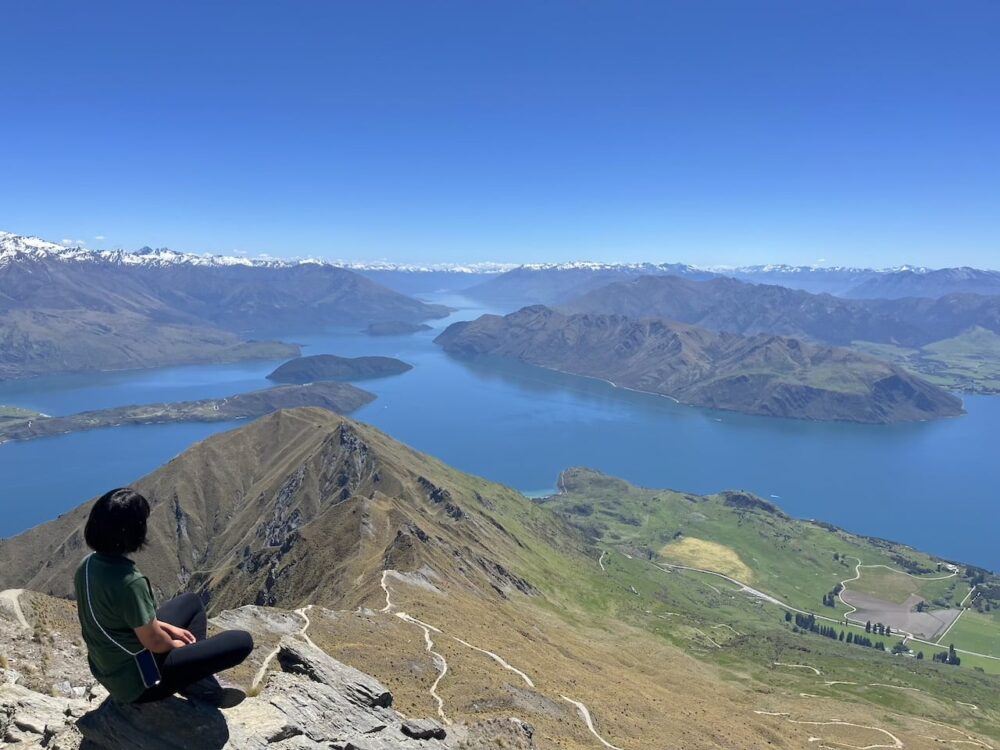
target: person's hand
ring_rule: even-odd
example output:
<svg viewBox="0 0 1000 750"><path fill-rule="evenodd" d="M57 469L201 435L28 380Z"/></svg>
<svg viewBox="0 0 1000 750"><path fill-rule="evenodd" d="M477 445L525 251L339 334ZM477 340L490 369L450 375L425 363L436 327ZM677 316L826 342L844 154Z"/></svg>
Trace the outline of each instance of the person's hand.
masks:
<svg viewBox="0 0 1000 750"><path fill-rule="evenodd" d="M172 645L174 649L182 648L189 644L179 639L171 640Z"/></svg>
<svg viewBox="0 0 1000 750"><path fill-rule="evenodd" d="M190 631L165 623L160 622L163 628L171 638L172 640L181 642L181 646L191 644L196 642L196 638Z"/></svg>

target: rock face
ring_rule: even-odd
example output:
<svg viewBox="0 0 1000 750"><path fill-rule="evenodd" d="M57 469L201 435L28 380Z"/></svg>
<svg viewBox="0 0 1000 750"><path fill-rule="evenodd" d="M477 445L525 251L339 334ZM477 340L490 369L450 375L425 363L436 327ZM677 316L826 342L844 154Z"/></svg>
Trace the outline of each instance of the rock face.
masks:
<svg viewBox="0 0 1000 750"><path fill-rule="evenodd" d="M411 365L394 358L377 356L368 356L353 358L348 358L331 355L312 355L291 360L282 365L266 377L272 381L282 383L313 383L321 381L353 380L382 377L404 373L412 369Z"/></svg>
<svg viewBox="0 0 1000 750"><path fill-rule="evenodd" d="M963 413L961 401L945 391L897 367L853 351L816 345L795 339L771 335L744 336L717 332L665 320L585 313L567 315L543 306L532 306L506 316L485 315L474 321L453 324L435 340L448 352L460 356L492 356L508 358L564 372L604 379L618 386L667 396L683 403L767 416L880 423L923 420Z"/></svg>
<svg viewBox="0 0 1000 750"><path fill-rule="evenodd" d="M0 684L0 735L4 743L28 750L228 750L395 750L467 750L502 747L526 750L534 747L531 726L515 720L443 727L431 721L405 719L392 709L393 696L378 680L339 662L295 635L281 638L273 662L279 669L266 675L259 694L224 712L205 703L176 696L152 704L122 705L110 700L101 688L89 688L85 697L52 697L15 683Z"/></svg>

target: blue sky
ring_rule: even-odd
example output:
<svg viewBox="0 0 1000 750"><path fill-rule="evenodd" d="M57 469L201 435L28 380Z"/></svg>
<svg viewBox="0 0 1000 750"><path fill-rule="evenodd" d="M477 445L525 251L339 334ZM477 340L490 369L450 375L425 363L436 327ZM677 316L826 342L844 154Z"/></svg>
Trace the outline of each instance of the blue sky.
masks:
<svg viewBox="0 0 1000 750"><path fill-rule="evenodd" d="M0 10L0 87L6 110L0 122L0 228L105 247L171 246L176 249L408 261L675 260L702 263L792 262L883 266L901 263L1000 267L1000 3L993 1L698 2L409 0L403 2L189 3L5 3Z"/></svg>

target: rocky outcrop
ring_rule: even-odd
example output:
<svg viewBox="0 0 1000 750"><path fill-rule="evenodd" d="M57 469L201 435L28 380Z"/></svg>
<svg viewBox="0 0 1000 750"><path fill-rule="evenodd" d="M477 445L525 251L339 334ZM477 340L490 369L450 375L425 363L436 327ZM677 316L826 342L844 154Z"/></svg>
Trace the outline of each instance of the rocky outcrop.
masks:
<svg viewBox="0 0 1000 750"><path fill-rule="evenodd" d="M517 720L492 721L470 726L456 724L445 728L432 721L405 719L392 708L393 696L379 681L336 660L295 636L285 636L279 643L275 661L280 670L269 673L259 693L237 706L223 711L202 702L178 697L144 705L122 705L110 700L99 687L81 698L51 697L15 683L0 685L0 735L4 743L28 750L192 750L320 750L466 750L502 747L527 750L534 747L531 726Z"/></svg>

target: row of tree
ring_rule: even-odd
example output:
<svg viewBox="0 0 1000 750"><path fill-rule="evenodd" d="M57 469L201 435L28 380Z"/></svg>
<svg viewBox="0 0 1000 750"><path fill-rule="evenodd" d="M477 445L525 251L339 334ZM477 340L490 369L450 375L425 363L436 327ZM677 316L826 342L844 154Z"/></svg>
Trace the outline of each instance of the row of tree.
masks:
<svg viewBox="0 0 1000 750"><path fill-rule="evenodd" d="M799 632L809 632L846 643L874 649L880 651L886 651L885 642L881 640L874 641L866 635L856 634L851 631L837 630L834 626L820 624L815 615L809 614L793 613L785 611L785 623L794 623L794 631ZM939 652L934 654L932 659L936 662L957 666L961 665L961 660L952 644L947 652ZM879 623L873 624L869 621L866 625L866 633L888 636L892 635L891 629ZM901 641L893 647L893 654L899 654L910 653L910 649ZM915 655L918 660L924 660L924 652L920 651Z"/></svg>
<svg viewBox="0 0 1000 750"><path fill-rule="evenodd" d="M822 625L818 623L815 615L797 613L793 616L791 612L785 612L785 621L790 623L794 621L795 628L799 631L814 633L818 635L850 644L873 648L885 652L885 645L883 641L873 642L870 638L848 631L841 630L829 625Z"/></svg>
<svg viewBox="0 0 1000 750"><path fill-rule="evenodd" d="M871 621L866 621L866 633L871 633L883 636L892 636L891 627L878 623L873 624Z"/></svg>

